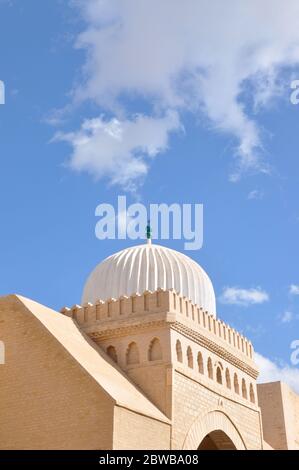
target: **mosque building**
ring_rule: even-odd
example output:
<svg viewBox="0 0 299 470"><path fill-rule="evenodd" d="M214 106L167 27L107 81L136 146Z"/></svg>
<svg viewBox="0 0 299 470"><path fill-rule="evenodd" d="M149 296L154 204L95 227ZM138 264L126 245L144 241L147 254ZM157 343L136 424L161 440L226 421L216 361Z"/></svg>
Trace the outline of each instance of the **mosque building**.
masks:
<svg viewBox="0 0 299 470"><path fill-rule="evenodd" d="M280 382L257 384L258 371L251 342L217 317L215 295L212 283L205 271L192 259L181 253L154 243L149 239L147 243L125 249L111 256L98 265L89 277L83 291L82 304L56 311L21 296L11 295L0 298L0 339L5 349L5 361L0 366L0 449L92 449L96 450L125 449L197 450L256 449L260 450L281 449L299 449L299 397L286 385Z"/></svg>

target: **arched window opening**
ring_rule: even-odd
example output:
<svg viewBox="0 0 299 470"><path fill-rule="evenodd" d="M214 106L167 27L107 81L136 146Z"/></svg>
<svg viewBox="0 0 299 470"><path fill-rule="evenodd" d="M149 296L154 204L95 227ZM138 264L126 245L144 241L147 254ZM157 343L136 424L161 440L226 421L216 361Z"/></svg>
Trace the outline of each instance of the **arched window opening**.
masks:
<svg viewBox="0 0 299 470"><path fill-rule="evenodd" d="M222 375L220 367L218 365L216 372L216 379L219 384L222 384Z"/></svg>
<svg viewBox="0 0 299 470"><path fill-rule="evenodd" d="M140 364L139 363L140 361L139 356L139 352L137 344L135 342L131 342L127 350L126 359L127 366L128 365Z"/></svg>
<svg viewBox="0 0 299 470"><path fill-rule="evenodd" d="M242 382L242 397L246 399L247 399L248 395L247 397L247 389L245 380L243 377Z"/></svg>
<svg viewBox="0 0 299 470"><path fill-rule="evenodd" d="M211 379L213 379L213 367L211 358L209 358L208 361L207 365L208 371L208 377Z"/></svg>
<svg viewBox="0 0 299 470"><path fill-rule="evenodd" d="M192 351L190 345L187 349L187 354L188 366L189 368L193 368L193 356Z"/></svg>
<svg viewBox="0 0 299 470"><path fill-rule="evenodd" d="M226 379L226 387L229 389L231 389L231 381L229 369L227 367L225 375Z"/></svg>
<svg viewBox="0 0 299 470"><path fill-rule="evenodd" d="M204 370L203 357L201 352L198 352L197 360L198 364L198 371L200 374L204 374Z"/></svg>
<svg viewBox="0 0 299 470"><path fill-rule="evenodd" d="M109 357L116 363L117 363L117 354L116 350L114 346L110 345L111 346L108 346L106 351Z"/></svg>
<svg viewBox="0 0 299 470"><path fill-rule="evenodd" d="M250 387L250 399L251 403L253 403L254 405L255 401L255 397L253 385L251 382Z"/></svg>
<svg viewBox="0 0 299 470"><path fill-rule="evenodd" d="M177 339L176 346L176 351L177 357L177 361L181 363L183 362L182 351L181 342L178 340Z"/></svg>
<svg viewBox="0 0 299 470"><path fill-rule="evenodd" d="M148 356L148 360L151 361L161 360L162 358L162 351L161 344L158 338L154 338L151 342L149 347Z"/></svg>
<svg viewBox="0 0 299 470"><path fill-rule="evenodd" d="M239 386L238 378L236 372L234 375L234 389L235 393L239 394L240 393Z"/></svg>

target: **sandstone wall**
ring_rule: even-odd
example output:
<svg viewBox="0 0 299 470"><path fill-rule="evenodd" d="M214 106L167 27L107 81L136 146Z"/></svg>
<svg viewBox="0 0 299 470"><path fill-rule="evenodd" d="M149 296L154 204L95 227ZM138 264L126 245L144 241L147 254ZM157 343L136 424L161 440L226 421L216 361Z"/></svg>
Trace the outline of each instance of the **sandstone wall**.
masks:
<svg viewBox="0 0 299 470"><path fill-rule="evenodd" d="M98 385L58 342L16 299L7 301L2 299L0 306L0 336L5 345L5 364L0 366L0 449L102 449L111 448L113 427L113 402L101 389Z"/></svg>

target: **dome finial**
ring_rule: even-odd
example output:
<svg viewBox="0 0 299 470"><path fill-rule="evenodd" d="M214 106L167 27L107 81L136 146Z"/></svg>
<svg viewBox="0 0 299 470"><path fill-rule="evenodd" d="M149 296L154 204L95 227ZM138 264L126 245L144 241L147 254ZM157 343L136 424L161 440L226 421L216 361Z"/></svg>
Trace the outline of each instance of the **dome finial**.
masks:
<svg viewBox="0 0 299 470"><path fill-rule="evenodd" d="M152 231L150 223L150 221L149 219L147 225L146 229L146 233L147 243L150 244L151 244L152 240Z"/></svg>

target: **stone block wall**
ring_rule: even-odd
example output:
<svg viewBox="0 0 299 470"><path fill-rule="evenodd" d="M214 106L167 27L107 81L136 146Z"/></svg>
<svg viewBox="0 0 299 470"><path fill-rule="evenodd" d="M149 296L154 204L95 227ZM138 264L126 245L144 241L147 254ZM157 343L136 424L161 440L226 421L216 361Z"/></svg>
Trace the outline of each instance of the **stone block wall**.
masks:
<svg viewBox="0 0 299 470"><path fill-rule="evenodd" d="M262 417L264 437L265 441L275 449L280 450L299 450L299 396L285 384L281 382L270 382L272 383L258 384L258 398L262 413Z"/></svg>
<svg viewBox="0 0 299 470"><path fill-rule="evenodd" d="M115 406L114 425L113 450L137 450L141 449L146 450L165 450L170 449L170 434L171 426L166 424L131 411L121 407Z"/></svg>
<svg viewBox="0 0 299 470"><path fill-rule="evenodd" d="M0 449L106 449L112 447L113 419L114 403L98 385L47 330L15 299L9 298L9 300L1 299L0 308L0 336L5 345L5 364L0 366Z"/></svg>
<svg viewBox="0 0 299 470"><path fill-rule="evenodd" d="M188 435L196 422L201 426L205 425L206 417L209 413L227 417L225 421L232 422L231 426L237 428L237 432L241 437L244 447L241 442L238 448L255 449L262 449L262 441L260 417L259 409L244 404L230 398L222 395L217 387L213 387L211 383L209 387L204 384L186 375L180 370L176 370L174 376L173 420L172 449L190 448L186 442L188 439ZM207 427L206 432L198 434L198 441L192 437L192 449L197 449L201 442L200 440L212 430ZM221 423L218 428L222 429L223 425ZM214 425L217 426L217 420ZM231 431L236 434L235 430Z"/></svg>

